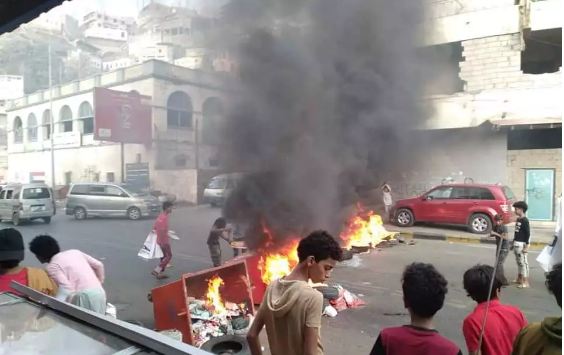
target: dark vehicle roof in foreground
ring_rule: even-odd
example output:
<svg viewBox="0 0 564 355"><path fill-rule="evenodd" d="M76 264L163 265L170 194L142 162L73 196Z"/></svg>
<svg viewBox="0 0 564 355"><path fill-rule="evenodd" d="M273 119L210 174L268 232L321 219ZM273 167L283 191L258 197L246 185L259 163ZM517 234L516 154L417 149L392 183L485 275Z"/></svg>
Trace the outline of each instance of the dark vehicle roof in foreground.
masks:
<svg viewBox="0 0 564 355"><path fill-rule="evenodd" d="M7 346L10 353L27 353L31 354L48 353L54 353L62 355L82 353L86 348L89 354L168 354L210 355L210 353L180 342L148 329L85 310L45 295L22 285L12 282L11 286L16 290L27 296L28 298L16 296L10 293L0 293L0 349Z"/></svg>

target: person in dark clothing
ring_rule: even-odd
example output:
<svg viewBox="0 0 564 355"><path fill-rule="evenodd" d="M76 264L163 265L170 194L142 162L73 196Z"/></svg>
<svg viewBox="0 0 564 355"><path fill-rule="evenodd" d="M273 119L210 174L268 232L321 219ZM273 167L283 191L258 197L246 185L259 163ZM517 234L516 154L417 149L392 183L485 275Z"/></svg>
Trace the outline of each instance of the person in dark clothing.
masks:
<svg viewBox="0 0 564 355"><path fill-rule="evenodd" d="M502 283L502 285L506 286L509 284L505 276L504 269L504 263L507 256L509 252L509 248L508 231L506 227L503 222L503 216L499 215L495 215L495 221L496 223L493 228L491 235L496 238L496 250L497 274Z"/></svg>
<svg viewBox="0 0 564 355"><path fill-rule="evenodd" d="M217 218L213 224L208 237L207 242L209 248L210 254L214 267L221 266L221 253L220 238L221 238L228 242L231 242L230 234L231 230L227 228L227 224L225 218Z"/></svg>
<svg viewBox="0 0 564 355"><path fill-rule="evenodd" d="M529 220L525 215L528 208L527 204L523 201L518 201L513 204L517 218L515 225L515 230L513 243L513 247L518 267L518 278L514 281L518 284L518 288L526 288L530 287L528 277L529 279L528 249L530 241L530 231Z"/></svg>
<svg viewBox="0 0 564 355"><path fill-rule="evenodd" d="M562 355L562 318L561 314L555 317L547 317L541 322L534 323L530 324L522 330L515 341L513 348L512 355ZM562 308L562 264L558 262L546 276L546 285L549 291L555 296L557 304Z"/></svg>
<svg viewBox="0 0 564 355"><path fill-rule="evenodd" d="M433 325L433 317L443 306L447 290L447 280L435 268L432 264L412 263L406 267L402 277L402 284L404 305L408 309L411 320L410 324L399 327L386 328L381 331L369 355L430 355L434 354L451 355L462 355L460 348L451 341L440 335Z"/></svg>

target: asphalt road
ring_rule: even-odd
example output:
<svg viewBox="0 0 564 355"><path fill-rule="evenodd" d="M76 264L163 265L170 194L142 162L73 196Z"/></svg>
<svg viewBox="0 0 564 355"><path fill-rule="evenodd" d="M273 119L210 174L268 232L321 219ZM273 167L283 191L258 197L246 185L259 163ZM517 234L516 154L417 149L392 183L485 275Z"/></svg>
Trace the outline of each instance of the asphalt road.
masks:
<svg viewBox="0 0 564 355"><path fill-rule="evenodd" d="M476 263L492 263L494 250L490 245L451 244L440 241L418 241L415 246L400 245L360 256L351 263L341 265L334 271L333 280L351 291L362 295L367 304L364 308L346 310L333 319L324 318L322 335L327 354L367 354L382 327L404 324L409 320L402 303L400 277L404 266L413 261L433 262L449 281L449 292L444 309L438 314L436 325L439 331L456 342L465 350L461 330L462 319L475 306L462 289L462 275L465 270ZM94 219L83 221L76 221L69 216L57 215L49 226L36 222L18 227L27 242L38 234L47 233L58 239L63 249L76 248L104 261L106 269L106 288L110 302L118 306L118 318L139 322L145 326L152 327L153 321L152 304L147 301L146 297L150 289L167 281L157 281L150 274L155 262L146 262L137 257L137 253L151 228L153 220L130 221L123 219ZM173 253L172 268L168 270L172 280L179 278L182 273L195 271L211 267L206 241L207 235L213 221L219 214L219 210L205 206L174 209L169 228L177 232L181 240L172 242ZM502 301L518 305L524 312L529 320L536 321L547 315L560 313L560 309L544 288L544 276L534 260L536 253L530 253L532 289L522 290L511 287L503 290ZM506 270L511 277L517 270L511 253L506 262ZM38 262L31 253L27 251L25 264L38 266ZM224 243L224 256L231 257L231 249Z"/></svg>

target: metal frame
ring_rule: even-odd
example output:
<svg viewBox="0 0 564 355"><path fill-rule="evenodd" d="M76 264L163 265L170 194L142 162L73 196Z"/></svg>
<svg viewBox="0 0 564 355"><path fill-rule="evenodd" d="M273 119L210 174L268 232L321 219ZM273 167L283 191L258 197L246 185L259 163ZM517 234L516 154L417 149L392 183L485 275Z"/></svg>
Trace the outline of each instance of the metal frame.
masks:
<svg viewBox="0 0 564 355"><path fill-rule="evenodd" d="M202 350L190 345L180 342L158 333L132 324L108 317L99 314L56 299L13 281L10 286L15 290L23 294L28 297L33 301L49 308L63 313L71 317L105 331L135 343L149 350L168 355L184 354L193 355L209 355L210 353Z"/></svg>

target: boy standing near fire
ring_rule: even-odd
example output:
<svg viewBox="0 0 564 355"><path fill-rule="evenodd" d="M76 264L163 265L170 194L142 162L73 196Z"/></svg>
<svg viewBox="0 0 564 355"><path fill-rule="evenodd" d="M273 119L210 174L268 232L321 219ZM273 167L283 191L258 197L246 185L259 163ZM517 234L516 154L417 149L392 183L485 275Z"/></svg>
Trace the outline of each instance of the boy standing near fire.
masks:
<svg viewBox="0 0 564 355"><path fill-rule="evenodd" d="M297 250L299 262L289 275L274 281L269 285L255 319L248 333L247 337L252 355L262 355L259 334L265 325L272 355L323 355L323 348L321 344L320 332L323 302L323 297L321 293L311 287L308 283L309 279L314 283L323 283L329 278L336 262L342 259L342 251L336 240L327 231L316 231L300 241Z"/></svg>
<svg viewBox="0 0 564 355"><path fill-rule="evenodd" d="M518 267L518 277L514 282L518 284L518 288L529 288L529 274L528 253L528 249L530 241L530 227L528 218L525 215L528 209L528 205L523 201L518 201L513 204L517 218L515 225L515 230L514 234L513 247Z"/></svg>
<svg viewBox="0 0 564 355"><path fill-rule="evenodd" d="M222 261L221 259L222 255L220 243L220 238L223 239L229 243L232 241L231 235L231 228L227 228L227 223L225 218L221 217L215 220L210 231L207 242L211 257L214 268L220 266Z"/></svg>

